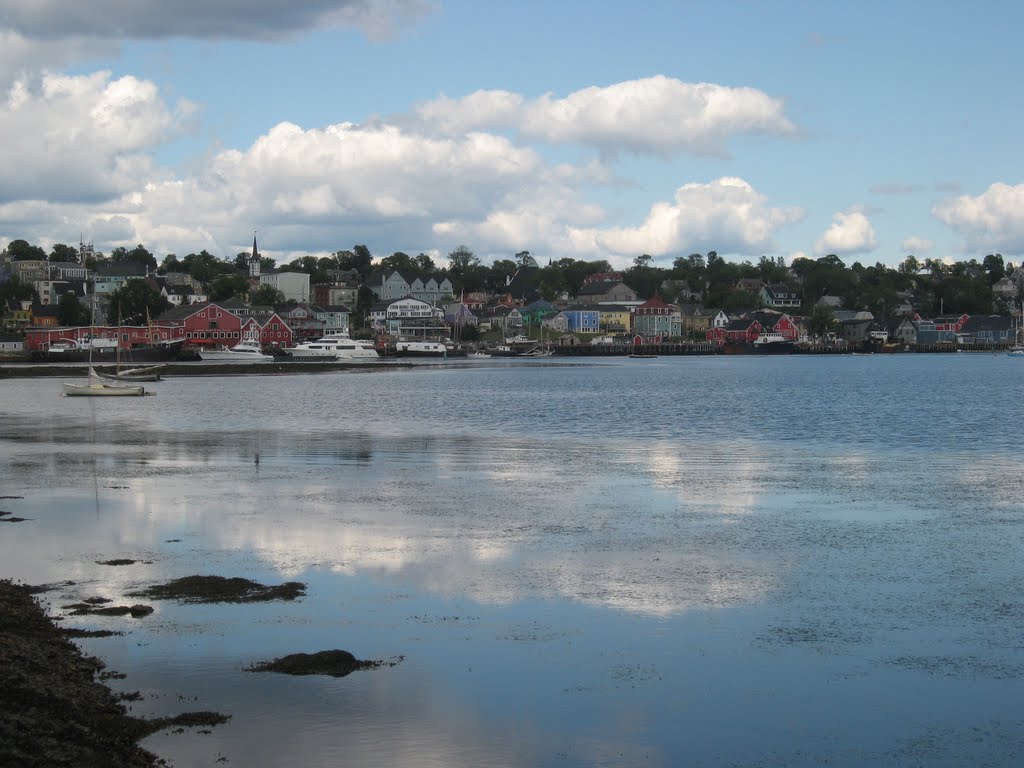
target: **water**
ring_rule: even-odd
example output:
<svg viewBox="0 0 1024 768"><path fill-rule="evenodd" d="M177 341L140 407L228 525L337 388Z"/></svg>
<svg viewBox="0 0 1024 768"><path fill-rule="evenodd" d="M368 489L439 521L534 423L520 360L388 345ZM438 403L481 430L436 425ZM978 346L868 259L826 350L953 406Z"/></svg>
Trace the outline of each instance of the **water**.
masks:
<svg viewBox="0 0 1024 768"><path fill-rule="evenodd" d="M138 586L196 573L307 582L307 596L296 603L198 606L159 601L147 619L70 617L70 626L127 630L122 637L79 641L126 677L111 686L144 694L132 711L146 716L209 708L233 717L209 733L157 734L143 744L176 765L543 766L642 765L648 766L1019 765L1024 759L1021 545L1024 540L1024 467L1017 404L1024 367L1005 355L940 355L622 360L594 364L517 361L351 373L173 379L153 386L158 396L118 402L61 398L58 379L0 381L0 495L21 495L0 505L29 522L0 525L0 575L34 583L75 581L47 596L51 609L97 594L118 600ZM249 673L245 666L282 655L333 648L399 664L338 679ZM96 564L117 556L145 561L123 568Z"/></svg>

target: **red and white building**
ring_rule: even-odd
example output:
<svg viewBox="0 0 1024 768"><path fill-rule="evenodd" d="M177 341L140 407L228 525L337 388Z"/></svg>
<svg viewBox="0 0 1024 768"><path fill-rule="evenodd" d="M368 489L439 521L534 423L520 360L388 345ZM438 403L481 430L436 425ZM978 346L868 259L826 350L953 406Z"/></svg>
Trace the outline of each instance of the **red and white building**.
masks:
<svg viewBox="0 0 1024 768"><path fill-rule="evenodd" d="M275 313L260 315L243 315L211 302L202 304L184 306L172 309L159 318L159 323L168 325L183 335L186 343L201 346L223 345L231 348L242 339L256 338L264 346L286 346L292 344L292 331L281 317Z"/></svg>

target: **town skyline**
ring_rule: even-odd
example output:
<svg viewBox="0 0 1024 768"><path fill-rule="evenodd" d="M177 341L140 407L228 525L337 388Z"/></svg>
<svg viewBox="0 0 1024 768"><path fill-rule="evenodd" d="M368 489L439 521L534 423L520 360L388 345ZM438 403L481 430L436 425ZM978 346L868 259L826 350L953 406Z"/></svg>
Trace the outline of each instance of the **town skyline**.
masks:
<svg viewBox="0 0 1024 768"><path fill-rule="evenodd" d="M6 93L0 130L18 167L0 187L0 247L18 238L48 247L85 239L104 252L143 243L158 257L207 251L228 261L260 233L260 252L283 264L300 255L327 255L344 243L370 243L375 255L425 252L443 268L448 253L464 243L485 263L528 249L538 259L606 260L620 270L644 253L663 268L680 256L714 250L729 261L825 256L894 267L908 256L956 263L996 252L1017 263L1024 252L1024 192L1016 147L1022 107L1009 96L1017 86L1013 34L1024 17L1017 4L944 2L925 6L702 3L651 3L628 14L612 3L519 4L514 8L413 0L267 1L243 13L219 2L172 12L156 3L109 0L87 12L75 4L53 0L31 6L1 1L8 48L0 67Z"/></svg>

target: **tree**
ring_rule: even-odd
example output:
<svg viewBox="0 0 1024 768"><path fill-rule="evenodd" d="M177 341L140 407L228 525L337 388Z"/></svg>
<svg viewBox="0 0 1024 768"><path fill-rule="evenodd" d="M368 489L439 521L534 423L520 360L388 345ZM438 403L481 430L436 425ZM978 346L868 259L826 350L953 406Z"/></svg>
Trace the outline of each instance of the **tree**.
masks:
<svg viewBox="0 0 1024 768"><path fill-rule="evenodd" d="M154 270L157 268L157 263L155 258L152 253L147 250L143 245L139 244L134 248L127 252L127 261L146 264L149 269Z"/></svg>
<svg viewBox="0 0 1024 768"><path fill-rule="evenodd" d="M355 318L349 318L356 321L356 326L361 327L367 325L371 307L374 305L374 295L371 289L364 284L359 287L357 295Z"/></svg>
<svg viewBox="0 0 1024 768"><path fill-rule="evenodd" d="M1004 277L1006 273L1005 265L1001 254L991 254L984 256L983 265L987 275L989 285L992 285Z"/></svg>
<svg viewBox="0 0 1024 768"><path fill-rule="evenodd" d="M0 304L10 299L39 301L39 297L37 292L33 286L29 283L22 282L18 277L13 276L5 282L0 283Z"/></svg>
<svg viewBox="0 0 1024 768"><path fill-rule="evenodd" d="M6 250L11 259L16 261L27 260L46 260L46 253L41 247L35 246L22 239L16 239L9 243Z"/></svg>
<svg viewBox="0 0 1024 768"><path fill-rule="evenodd" d="M480 268L480 260L466 245L459 245L456 249L448 254L449 264L449 272L456 294L464 290L468 291L475 290L482 286L484 277Z"/></svg>
<svg viewBox="0 0 1024 768"><path fill-rule="evenodd" d="M833 313L829 308L822 306L816 306L813 311L808 323L809 330L814 337L819 338L823 337L835 327L836 321Z"/></svg>
<svg viewBox="0 0 1024 768"><path fill-rule="evenodd" d="M247 275L235 272L236 273L223 274L219 275L213 279L210 285L210 299L213 301L220 301L237 296L238 297L245 295L249 289L249 281Z"/></svg>
<svg viewBox="0 0 1024 768"><path fill-rule="evenodd" d="M489 291L496 293L500 293L504 291L508 280L514 275L518 268L517 262L503 258L502 260L495 260L489 270L485 280L484 287Z"/></svg>
<svg viewBox="0 0 1024 768"><path fill-rule="evenodd" d="M421 252L414 259L416 267L421 273L426 274L433 273L436 269L435 261L428 255Z"/></svg>
<svg viewBox="0 0 1024 768"><path fill-rule="evenodd" d="M903 274L912 276L917 274L921 266L919 261L912 255L908 255L898 267L899 271Z"/></svg>
<svg viewBox="0 0 1024 768"><path fill-rule="evenodd" d="M391 255L382 259L379 266L385 271L414 272L417 270L415 262L408 254L400 251L396 251Z"/></svg>
<svg viewBox="0 0 1024 768"><path fill-rule="evenodd" d="M249 302L252 305L267 306L275 306L284 303L285 298L282 292L278 290L269 284L263 284L249 293Z"/></svg>
<svg viewBox="0 0 1024 768"><path fill-rule="evenodd" d="M72 246L60 243L53 245L51 252L49 257L51 261L67 263L79 263L79 257L78 250Z"/></svg>
<svg viewBox="0 0 1024 768"><path fill-rule="evenodd" d="M185 271L181 262L180 262L175 254L167 254L161 263L158 271L162 274L166 274L168 272L178 272Z"/></svg>
<svg viewBox="0 0 1024 768"><path fill-rule="evenodd" d="M130 325L141 325L146 323L148 309L148 317L155 318L171 307L170 303L155 289L142 280L129 280L123 287L112 292L109 296L110 304L123 323Z"/></svg>
<svg viewBox="0 0 1024 768"><path fill-rule="evenodd" d="M85 307L83 307L77 296L72 292L68 291L63 294L58 303L58 315L60 324L64 326L74 326L83 325L87 323L89 319L89 315Z"/></svg>
<svg viewBox="0 0 1024 768"><path fill-rule="evenodd" d="M181 264L185 271L197 280L204 284L210 284L217 276L236 272L234 266L213 256L204 249L198 254L191 253L184 257Z"/></svg>

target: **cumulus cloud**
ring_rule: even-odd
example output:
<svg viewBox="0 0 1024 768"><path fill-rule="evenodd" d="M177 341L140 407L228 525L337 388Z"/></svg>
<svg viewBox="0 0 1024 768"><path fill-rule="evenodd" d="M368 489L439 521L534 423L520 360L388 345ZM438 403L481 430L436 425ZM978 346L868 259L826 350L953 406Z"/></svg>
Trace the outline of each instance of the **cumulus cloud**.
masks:
<svg viewBox="0 0 1024 768"><path fill-rule="evenodd" d="M1003 183L995 183L979 196L965 195L943 201L932 209L933 215L963 236L969 250L995 250L1005 253L1024 254L1024 183L1013 186Z"/></svg>
<svg viewBox="0 0 1024 768"><path fill-rule="evenodd" d="M66 38L153 39L184 37L207 39L278 39L303 30L339 26L355 26L374 36L384 35L397 25L416 20L431 8L427 0L176 0L170 3L163 0L34 0L0 0L0 26L30 39L47 40Z"/></svg>
<svg viewBox="0 0 1024 768"><path fill-rule="evenodd" d="M269 233L261 240L266 252L279 258L310 252L327 252L362 241L376 248L445 252L465 241L481 256L507 254L526 248L534 252L588 259L605 258L622 267L642 252L658 256L692 250L743 252L770 249L773 231L802 217L800 209L773 207L743 179L729 178L679 187L673 201L654 204L644 222L635 228L607 227L605 210L580 198L578 181L586 176L569 167L547 165L535 151L518 147L505 138L475 132L458 140L405 132L395 126L338 124L317 131L282 122L244 150L227 150L215 155L198 175L180 178L157 176L105 204L13 202L0 207L0 214L18 235L42 244L73 241L82 232L102 249L141 242L157 254L194 252L204 248L226 258L245 247L247 234L256 228ZM74 221L71 233L60 228Z"/></svg>
<svg viewBox="0 0 1024 768"><path fill-rule="evenodd" d="M833 214L833 223L817 241L814 246L814 253L818 256L829 254L849 254L874 250L878 245L873 227L865 214L857 209Z"/></svg>
<svg viewBox="0 0 1024 768"><path fill-rule="evenodd" d="M911 236L903 240L901 244L901 250L906 253L913 254L923 254L931 251L934 247L934 241L928 239L915 236Z"/></svg>
<svg viewBox="0 0 1024 768"><path fill-rule="evenodd" d="M153 174L149 149L187 126L193 107L184 100L172 108L164 103L155 84L128 76L113 80L107 71L85 76L46 75L36 81L20 80L12 85L0 107L0 141L13 171L0 175L0 202L34 199L62 202L109 199L134 188ZM15 164L23 172L13 172Z"/></svg>
<svg viewBox="0 0 1024 768"><path fill-rule="evenodd" d="M577 250L584 252L606 252L631 258L643 252L656 257L686 251L700 251L714 249L725 252L745 252L771 249L773 232L780 227L801 220L804 212L798 208L776 208L768 205L766 198L742 178L724 177L705 184L691 183L678 188L673 201L655 203L643 223L636 228L573 229L569 235Z"/></svg>
<svg viewBox="0 0 1024 768"><path fill-rule="evenodd" d="M735 88L709 83L686 83L664 75L579 90L561 99L548 94L533 100L505 91L478 91L461 99L442 98L421 105L416 112L417 119L439 131L452 133L478 129L508 128L531 140L555 144L576 143L595 146L606 152L628 151L666 154L682 150L703 154L722 154L729 137L750 134L795 135L795 127L785 116L783 102L753 88Z"/></svg>

